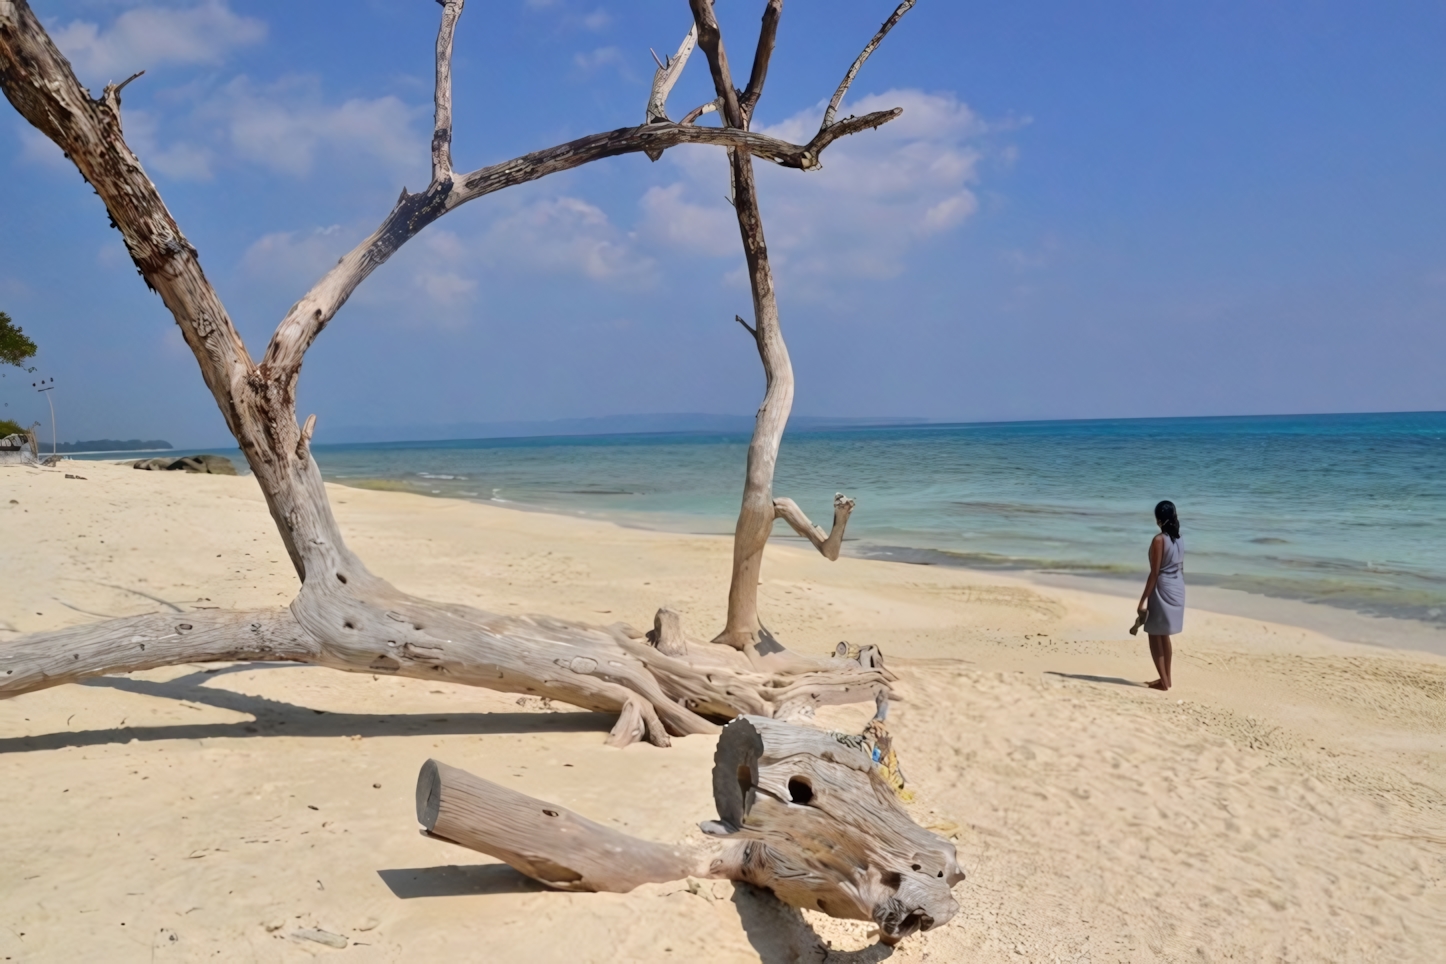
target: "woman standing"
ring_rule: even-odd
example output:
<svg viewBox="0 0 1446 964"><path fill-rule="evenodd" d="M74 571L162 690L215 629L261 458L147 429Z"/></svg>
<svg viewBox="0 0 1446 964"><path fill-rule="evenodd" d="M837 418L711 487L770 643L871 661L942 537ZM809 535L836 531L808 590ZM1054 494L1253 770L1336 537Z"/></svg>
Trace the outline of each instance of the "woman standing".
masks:
<svg viewBox="0 0 1446 964"><path fill-rule="evenodd" d="M1137 609L1144 617L1143 627L1149 637L1150 650L1159 678L1147 685L1163 691L1171 689L1172 636L1182 631L1185 600L1185 587L1183 577L1183 547L1175 504L1169 501L1160 501L1155 508L1155 519L1161 530L1153 539L1149 549L1150 573Z"/></svg>

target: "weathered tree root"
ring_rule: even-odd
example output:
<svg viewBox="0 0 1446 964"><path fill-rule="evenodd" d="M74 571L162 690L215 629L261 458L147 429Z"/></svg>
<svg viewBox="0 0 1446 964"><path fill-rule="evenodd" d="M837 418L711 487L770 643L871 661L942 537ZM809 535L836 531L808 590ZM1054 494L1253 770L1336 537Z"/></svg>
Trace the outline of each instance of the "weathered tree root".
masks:
<svg viewBox="0 0 1446 964"><path fill-rule="evenodd" d="M641 739L666 747L671 735L718 732L718 724L739 715L804 716L820 705L867 701L887 692L891 673L848 657L822 660L800 676L756 672L740 654L717 647L696 647L693 654L668 655L637 631L621 625L605 628L538 616L503 616L468 607L436 604L404 594L369 574L354 574L342 587L315 594L304 588L289 610L207 611L129 617L25 636L0 645L0 699L90 677L190 663L283 660L354 672L431 679L546 697L585 709L620 714L608 742L619 747ZM658 616L659 625L671 625L672 643L683 647L680 617L664 609Z"/></svg>
<svg viewBox="0 0 1446 964"><path fill-rule="evenodd" d="M892 945L912 933L944 924L959 910L951 888L964 878L952 843L914 824L868 754L834 734L747 715L724 726L715 755L712 782L719 819L700 826L712 838L706 843L671 847L635 838L566 810L430 759L422 766L417 785L417 815L427 834L492 855L550 887L563 890L627 892L644 883L672 881L690 876L737 880L770 889L785 903L839 917L877 922L881 941Z"/></svg>

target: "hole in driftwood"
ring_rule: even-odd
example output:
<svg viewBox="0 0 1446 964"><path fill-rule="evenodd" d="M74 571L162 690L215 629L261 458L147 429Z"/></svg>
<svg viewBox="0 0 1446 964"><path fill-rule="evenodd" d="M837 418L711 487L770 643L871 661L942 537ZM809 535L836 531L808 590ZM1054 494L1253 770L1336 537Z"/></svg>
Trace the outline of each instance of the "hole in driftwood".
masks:
<svg viewBox="0 0 1446 964"><path fill-rule="evenodd" d="M335 574L339 582L346 585L348 581L346 576L339 572Z"/></svg>
<svg viewBox="0 0 1446 964"><path fill-rule="evenodd" d="M791 801L796 804L805 805L809 804L813 798L813 791L811 785L804 779L800 777L789 778L787 786Z"/></svg>
<svg viewBox="0 0 1446 964"><path fill-rule="evenodd" d="M344 628L351 630L355 629L354 624L350 621L344 621Z"/></svg>
<svg viewBox="0 0 1446 964"><path fill-rule="evenodd" d="M921 871L921 865L917 863L911 865L911 869L916 872Z"/></svg>
<svg viewBox="0 0 1446 964"><path fill-rule="evenodd" d="M543 812L546 815L550 817L557 817L559 812L552 810L548 809L544 809Z"/></svg>
<svg viewBox="0 0 1446 964"><path fill-rule="evenodd" d="M192 624L186 623L182 623L177 625L177 630L183 632L192 630L193 627Z"/></svg>

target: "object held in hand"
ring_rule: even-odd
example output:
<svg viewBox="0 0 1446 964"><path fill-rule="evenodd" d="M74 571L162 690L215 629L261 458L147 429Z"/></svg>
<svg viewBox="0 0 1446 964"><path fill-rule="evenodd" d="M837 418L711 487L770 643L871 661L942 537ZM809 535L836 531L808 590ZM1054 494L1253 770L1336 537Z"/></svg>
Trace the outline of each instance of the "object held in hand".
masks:
<svg viewBox="0 0 1446 964"><path fill-rule="evenodd" d="M1129 630L1129 635L1137 635L1139 630L1147 618L1147 611L1139 611L1135 621Z"/></svg>

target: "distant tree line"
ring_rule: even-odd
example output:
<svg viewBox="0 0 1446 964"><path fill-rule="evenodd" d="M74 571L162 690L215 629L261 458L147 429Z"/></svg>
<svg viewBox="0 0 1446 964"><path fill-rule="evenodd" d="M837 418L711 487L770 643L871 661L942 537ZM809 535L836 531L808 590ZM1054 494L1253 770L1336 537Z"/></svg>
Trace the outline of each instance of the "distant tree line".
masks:
<svg viewBox="0 0 1446 964"><path fill-rule="evenodd" d="M28 372L33 372L34 368L24 366L37 352L37 346L5 312L0 311L0 364L17 366ZM23 433L26 429L14 420L0 419L0 438Z"/></svg>
<svg viewBox="0 0 1446 964"><path fill-rule="evenodd" d="M34 371L34 368L25 368L25 362L32 358L38 350L36 345L5 312L0 311L0 363L12 365L23 368L27 371Z"/></svg>
<svg viewBox="0 0 1446 964"><path fill-rule="evenodd" d="M101 439L99 440L81 441L70 443L59 443L57 447L58 452L67 453L127 451L168 450L174 448L169 442L162 440L141 440L135 439L127 440Z"/></svg>

